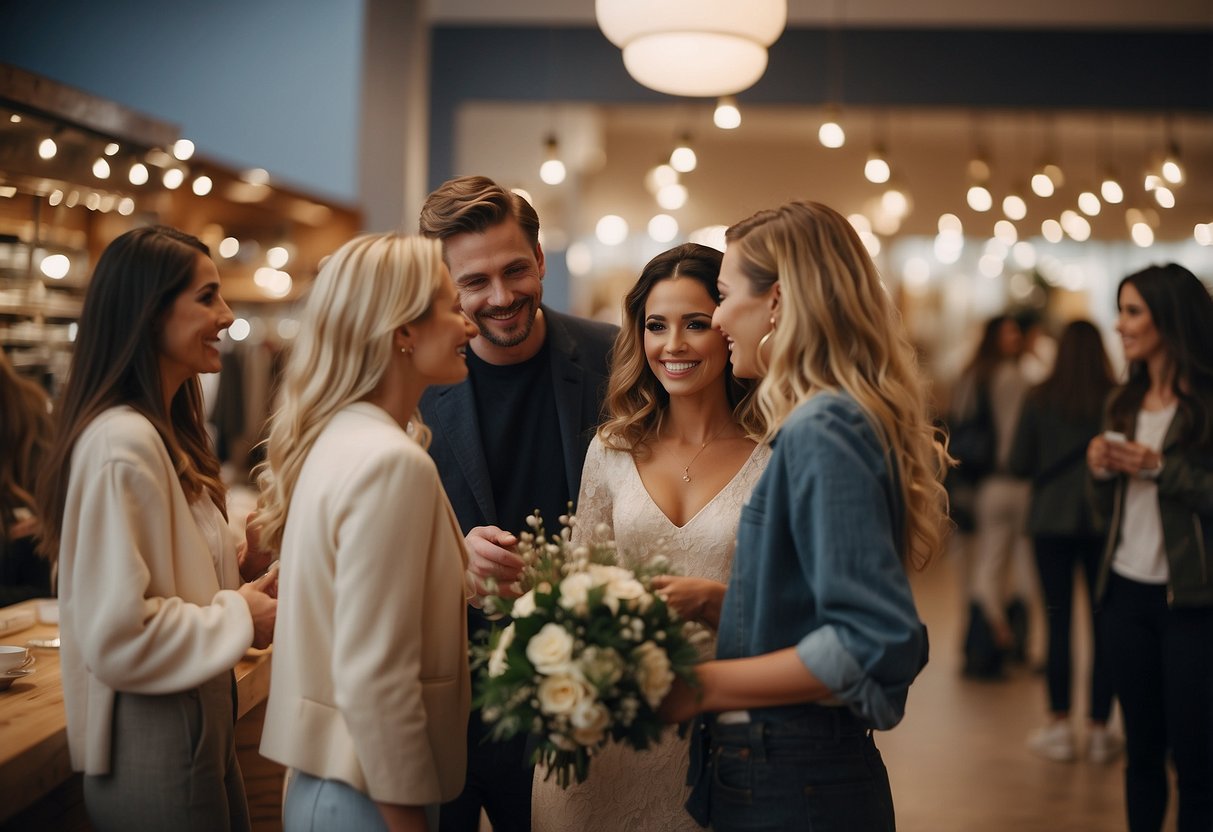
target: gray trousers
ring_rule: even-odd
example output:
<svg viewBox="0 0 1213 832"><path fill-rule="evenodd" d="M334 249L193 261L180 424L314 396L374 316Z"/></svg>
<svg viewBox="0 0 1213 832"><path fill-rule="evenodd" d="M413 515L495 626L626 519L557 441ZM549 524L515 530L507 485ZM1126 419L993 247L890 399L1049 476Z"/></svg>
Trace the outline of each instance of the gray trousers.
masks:
<svg viewBox="0 0 1213 832"><path fill-rule="evenodd" d="M235 752L233 677L229 671L190 691L169 695L117 694L114 707L111 770L107 775L84 777L84 799L89 818L97 831L152 832L162 830L174 832L245 832L251 827L243 783Z"/></svg>

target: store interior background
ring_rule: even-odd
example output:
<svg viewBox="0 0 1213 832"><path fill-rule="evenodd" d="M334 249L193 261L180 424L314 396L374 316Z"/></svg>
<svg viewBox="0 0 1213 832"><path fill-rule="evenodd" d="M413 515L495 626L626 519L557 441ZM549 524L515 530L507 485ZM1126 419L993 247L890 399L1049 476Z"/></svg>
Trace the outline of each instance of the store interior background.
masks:
<svg viewBox="0 0 1213 832"><path fill-rule="evenodd" d="M1213 222L1213 4L1209 0L1033 2L849 0L790 0L788 28L772 48L764 78L738 97L743 124L728 132L712 125L713 100L664 97L629 78L618 51L596 28L591 0L477 0L309 2L270 0L168 6L147 0L105 4L73 1L4 6L0 60L174 124L200 155L239 170L264 169L271 187L283 186L355 213L365 230L412 229L423 195L450 175L481 172L530 194L543 220L548 269L545 299L555 307L610 319L623 292L648 257L678 241L718 237L721 226L794 197L820 200L871 224L870 247L932 369L945 377L955 370L980 319L1008 308L1035 308L1053 325L1078 315L1093 318L1111 335L1118 278L1151 262L1177 261L1213 279L1213 245L1198 225ZM276 245L299 246L316 228L288 221L254 240L224 268L232 296L258 321L285 317L315 271L301 264L286 298L267 298L249 280L265 251ZM659 207L645 176L689 135L699 166L681 177L687 201L677 210ZM1176 149L1185 176L1167 209L1142 184ZM1075 203L1081 191L1095 192L1110 171L1124 188L1125 201L1088 216ZM979 213L965 204L977 157L986 162L993 210ZM1060 167L1065 180L1048 199L1033 196L1028 181L1046 163ZM568 172L563 184L544 185L538 174L552 136ZM877 146L885 150L893 178L881 186L865 180L864 163ZM833 113L846 132L846 146L827 150L817 139L818 126ZM1081 217L1078 232L1050 243L1041 226L1067 212ZM995 231L1003 198L1013 192L1026 199L1026 217ZM595 231L608 213L627 222L623 239L604 244ZM650 236L649 222L657 213L673 217L678 231ZM1127 212L1150 228L1151 246L1134 243ZM899 216L891 216L884 195L894 188L908 199ZM959 220L963 237L940 230L946 213ZM207 227L208 236L241 236L240 229ZM51 227L66 207L42 217Z"/></svg>
<svg viewBox="0 0 1213 832"><path fill-rule="evenodd" d="M151 117L155 130L194 142L195 156L159 167L145 184L129 183L128 166L161 147L123 147L104 181L89 172L106 139L31 113L21 122L0 93L0 345L53 389L61 382L83 285L100 248L133 224L170 220L210 242L239 322L226 345L225 361L239 359L244 379L230 398L233 374L220 373L216 415L221 454L245 473L266 412L273 362L297 331L296 307L323 257L358 230L414 229L424 195L453 174L482 173L530 193L543 221L547 303L582 314L610 317L647 258L689 238L718 239L720 227L791 198L818 199L872 227L865 238L941 391L966 359L980 321L1003 310L1035 310L1054 329L1080 315L1100 324L1116 363L1121 352L1112 328L1119 278L1150 263L1177 261L1213 283L1213 0L822 0L789 0L789 27L771 49L766 75L738 97L743 124L728 132L712 125L713 101L665 97L635 83L595 24L592 0L215 0L199 3L0 0L0 81L6 64ZM1120 769L1037 761L1022 742L1043 716L1042 680L1025 669L1000 686L965 681L958 670L960 580L946 567L917 576L916 596L931 634L933 659L913 690L907 721L879 741L891 769L902 830L1123 829ZM242 758L260 829L277 829L281 771L255 767L259 729L249 729ZM686 204L663 210L645 181L687 134L699 165L681 177ZM1170 209L1143 185L1174 149L1184 172ZM1112 172L1124 189L1124 201L1088 216L1076 204ZM980 213L966 204L976 158L986 162L993 209ZM1065 179L1049 199L1032 195L1028 181L1045 163L1059 167ZM558 186L539 180L552 135L568 175ZM879 144L893 170L889 184L865 179L865 162ZM847 132L843 148L823 148L817 129L832 114ZM58 163L43 165L36 153L42 127L65 148ZM598 224L608 214L622 218L629 231L611 243L598 239ZM1011 192L1025 199L1026 217L1011 223L999 209ZM54 253L72 258L62 279L46 275L41 264ZM677 221L674 236L648 233L657 213ZM82 164L69 182L58 175L71 147ZM258 283L259 269L291 275L288 286ZM171 166L188 177L170 194L161 177ZM1152 244L1134 243L1128 218L1146 225ZM907 198L904 214L889 217L891 188ZM1068 229L1055 243L1045 238L1066 211ZM203 174L214 188L199 196L190 187ZM1075 663L1082 666L1090 644L1079 635Z"/></svg>

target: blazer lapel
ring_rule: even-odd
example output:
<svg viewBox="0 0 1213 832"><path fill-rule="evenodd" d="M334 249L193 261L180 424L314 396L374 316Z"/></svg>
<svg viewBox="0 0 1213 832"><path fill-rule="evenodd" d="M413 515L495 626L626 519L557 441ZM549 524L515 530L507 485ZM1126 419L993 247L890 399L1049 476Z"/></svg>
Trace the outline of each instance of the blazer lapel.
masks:
<svg viewBox="0 0 1213 832"><path fill-rule="evenodd" d="M441 421L443 437L455 457L484 518L496 518L496 511L491 482L477 421L476 408L470 380L447 388L437 397L436 410Z"/></svg>
<svg viewBox="0 0 1213 832"><path fill-rule="evenodd" d="M584 412L584 391L586 371L579 362L577 345L560 320L545 307L550 345L550 360L555 401L559 422L566 473L572 499L576 499L580 484L581 467L589 442L587 427L583 424Z"/></svg>

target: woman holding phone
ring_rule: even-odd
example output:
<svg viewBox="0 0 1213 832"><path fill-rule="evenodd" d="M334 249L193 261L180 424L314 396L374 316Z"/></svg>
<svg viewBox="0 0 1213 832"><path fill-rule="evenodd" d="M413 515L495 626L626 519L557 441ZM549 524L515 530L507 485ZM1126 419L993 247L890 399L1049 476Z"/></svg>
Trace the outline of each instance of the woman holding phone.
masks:
<svg viewBox="0 0 1213 832"><path fill-rule="evenodd" d="M1213 302L1206 287L1186 268L1170 263L1127 276L1119 286L1117 327L1128 364L1128 379L1109 399L1104 433L1090 441L1086 459L1096 483L1097 507L1109 521L1099 586L1103 633L1110 654L1114 688L1122 707L1126 737L1126 799L1130 832L1156 832L1161 828L1168 800L1167 752L1178 775L1178 832L1206 832L1213 827L1213 580L1213 329Z"/></svg>

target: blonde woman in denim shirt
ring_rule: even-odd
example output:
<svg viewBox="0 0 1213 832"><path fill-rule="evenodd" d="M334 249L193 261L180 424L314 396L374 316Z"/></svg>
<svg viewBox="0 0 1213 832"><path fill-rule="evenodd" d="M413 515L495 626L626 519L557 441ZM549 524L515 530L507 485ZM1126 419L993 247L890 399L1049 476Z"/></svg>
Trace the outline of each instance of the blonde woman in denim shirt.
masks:
<svg viewBox="0 0 1213 832"><path fill-rule="evenodd" d="M678 686L664 704L666 718L676 722L705 713L691 776L699 781L687 807L698 820L722 832L735 829L894 830L894 815L888 778L871 730L892 728L903 717L907 689L927 661L927 639L910 591L906 568L924 565L943 545L947 522L941 472L948 458L935 438L914 354L874 266L852 226L834 210L817 203L795 202L760 213L731 227L718 285L722 299L713 323L728 339L735 374L759 379L758 404L766 418L773 457L741 515L734 566L721 614L717 660L698 666L699 690Z"/></svg>

